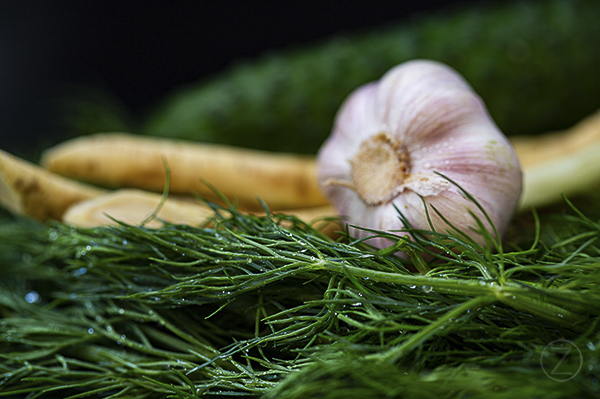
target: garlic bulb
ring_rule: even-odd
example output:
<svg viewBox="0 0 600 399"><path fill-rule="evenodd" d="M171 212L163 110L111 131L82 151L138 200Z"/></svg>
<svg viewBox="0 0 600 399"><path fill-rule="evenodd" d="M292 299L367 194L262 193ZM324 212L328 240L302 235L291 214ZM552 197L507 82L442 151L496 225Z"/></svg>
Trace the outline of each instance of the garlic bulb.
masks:
<svg viewBox="0 0 600 399"><path fill-rule="evenodd" d="M450 228L434 210L432 206L454 226L483 245L485 239L477 231L476 216L492 235L494 231L476 204L465 196L461 188L473 197L485 211L500 235L504 231L517 206L522 187L521 170L513 147L491 119L482 101L458 73L445 65L427 60L414 60L399 65L387 72L379 81L362 86L348 97L338 112L332 133L320 149L317 157L320 184L325 194L348 224L366 228L389 231L399 230L405 227L399 218L398 209L413 228L430 230L427 213L435 230L444 234ZM366 237L372 233L350 227L351 233L359 237ZM380 247L388 246L391 242L381 239L372 239L371 243Z"/></svg>

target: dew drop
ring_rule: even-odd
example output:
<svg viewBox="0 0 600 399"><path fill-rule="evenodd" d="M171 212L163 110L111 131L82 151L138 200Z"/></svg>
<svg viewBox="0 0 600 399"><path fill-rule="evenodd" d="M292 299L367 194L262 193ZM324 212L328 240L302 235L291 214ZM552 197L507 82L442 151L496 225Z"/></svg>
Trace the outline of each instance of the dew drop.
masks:
<svg viewBox="0 0 600 399"><path fill-rule="evenodd" d="M93 328L89 328L88 331L89 334L94 334L94 332L95 332Z"/></svg>
<svg viewBox="0 0 600 399"><path fill-rule="evenodd" d="M58 238L58 233L55 229L51 229L49 235L49 240L52 241L56 241Z"/></svg>
<svg viewBox="0 0 600 399"><path fill-rule="evenodd" d="M83 267L82 268L76 269L71 271L71 275L74 277L77 277L82 275L86 273L87 273L87 269Z"/></svg>
<svg viewBox="0 0 600 399"><path fill-rule="evenodd" d="M25 301L31 304L40 302L41 298L39 294L35 291L31 291L25 295Z"/></svg>

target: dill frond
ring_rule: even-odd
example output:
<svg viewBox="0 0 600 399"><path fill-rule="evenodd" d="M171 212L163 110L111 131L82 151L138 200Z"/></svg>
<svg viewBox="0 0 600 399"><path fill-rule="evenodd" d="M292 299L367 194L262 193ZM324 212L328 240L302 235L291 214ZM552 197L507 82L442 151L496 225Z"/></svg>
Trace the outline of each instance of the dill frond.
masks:
<svg viewBox="0 0 600 399"><path fill-rule="evenodd" d="M127 225L84 229L57 223L42 224L6 216L0 228L0 397L189 398L225 395L274 398L325 397L453 397L461 395L472 397L559 397L599 395L598 350L600 346L600 273L599 224L597 216L566 201L559 213L537 214L489 250L457 235L406 228L413 240L399 240L388 249L375 251L362 241L332 240L295 218L271 213L264 217L242 215L233 207L216 207L212 226L165 225L158 229ZM569 356L550 345L556 342L568 343L573 351ZM423 266L423 274L410 273L409 268L417 262ZM394 255L400 250L408 254L408 259ZM372 232L389 238L395 233ZM571 377L566 384L558 379L567 375Z"/></svg>

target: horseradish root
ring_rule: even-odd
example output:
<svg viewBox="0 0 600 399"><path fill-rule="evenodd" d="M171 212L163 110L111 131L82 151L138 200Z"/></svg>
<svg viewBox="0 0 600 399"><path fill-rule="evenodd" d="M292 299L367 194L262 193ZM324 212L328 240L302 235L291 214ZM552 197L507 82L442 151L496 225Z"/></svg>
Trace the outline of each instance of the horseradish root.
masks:
<svg viewBox="0 0 600 399"><path fill-rule="evenodd" d="M30 217L44 222L51 219L83 227L91 227L114 224L118 221L136 225L146 221L145 226L151 228L161 226L163 221L175 224L199 225L208 221L215 214L206 204L191 197L169 195L166 201L159 207L163 196L158 193L135 189L122 189L111 191L90 186L48 171L36 165L0 150L0 205L13 213ZM318 220L335 214L329 204L315 207L304 207L278 212L294 216L306 223L318 222L320 230L328 234L333 234L336 223ZM263 211L256 210L255 214L264 215Z"/></svg>
<svg viewBox="0 0 600 399"><path fill-rule="evenodd" d="M208 223L214 215L214 211L203 202L169 197L161 204L163 198L161 194L135 189L119 189L73 205L65 213L62 220L66 223L83 227L93 227L107 225L112 225L122 222L133 225L143 225L150 228L162 227L164 221L174 224L201 225ZM339 227L334 221L320 220L327 216L334 215L334 211L329 205L320 207L302 208L278 213L294 216L308 224L312 224L324 233L333 236ZM255 212L256 215L263 216L265 212Z"/></svg>
<svg viewBox="0 0 600 399"><path fill-rule="evenodd" d="M566 131L545 134L541 136L525 137L516 137L512 139L523 170L523 193L520 205L521 209L544 205L560 201L562 195L571 196L592 188L600 183L600 111L597 111Z"/></svg>
<svg viewBox="0 0 600 399"><path fill-rule="evenodd" d="M271 153L231 147L135 136L126 134L98 134L68 141L46 151L41 162L46 169L61 175L108 187L119 188L129 187L162 192L165 180L164 160L168 163L171 173L171 192L178 194L197 194L207 198L215 199L213 190L203 182L207 182L227 197L238 200L242 209L260 209L259 197L274 210L318 206L328 204L316 183L316 168L313 158L299 155Z"/></svg>
<svg viewBox="0 0 600 399"><path fill-rule="evenodd" d="M106 191L56 175L38 166L0 150L0 204L13 213L25 215L44 221L48 219L60 220L65 210L73 204L100 195Z"/></svg>
<svg viewBox="0 0 600 399"><path fill-rule="evenodd" d="M163 226L163 221L175 224L200 225L208 221L215 214L210 208L202 203L185 201L172 198L167 198L165 202L161 204L162 197L160 194L134 189L120 189L73 205L64 213L63 222L83 227L94 227L103 225L116 224L115 220L134 225L143 225L152 228Z"/></svg>

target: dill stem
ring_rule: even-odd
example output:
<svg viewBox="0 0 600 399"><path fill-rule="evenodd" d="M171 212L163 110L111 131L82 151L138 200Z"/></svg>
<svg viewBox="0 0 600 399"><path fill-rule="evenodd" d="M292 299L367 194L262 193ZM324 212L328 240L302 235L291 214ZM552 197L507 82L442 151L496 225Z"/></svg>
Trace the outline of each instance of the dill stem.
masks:
<svg viewBox="0 0 600 399"><path fill-rule="evenodd" d="M451 310L431 323L412 335L400 345L383 352L367 356L367 358L373 358L383 362L394 363L415 348L423 343L429 338L447 327L451 327L453 322L467 311L491 304L497 300L496 296L490 295L473 298L456 306Z"/></svg>
<svg viewBox="0 0 600 399"><path fill-rule="evenodd" d="M487 281L479 279L470 279L472 280L413 275L386 272L346 265L335 262L322 261L317 263L327 270L345 273L354 277L367 278L389 284L394 283L415 288L419 287L441 293L477 297L493 297L498 301L517 310L524 311L553 322L557 324L577 330L585 329L586 322L590 319L585 315L576 313L554 303L557 299L553 297L556 289L536 289L537 296L532 295L528 287L509 282L501 284L495 281ZM566 290L559 290L563 297L569 294ZM577 293L571 292L570 298L577 298Z"/></svg>
<svg viewBox="0 0 600 399"><path fill-rule="evenodd" d="M425 287L441 293L456 294L471 296L486 296L495 293L499 286L496 282L487 282L483 280L475 280L457 279L394 273L363 268L348 265L337 262L321 261L316 264L324 269L361 278L366 278L390 284L392 283L410 286L415 286Z"/></svg>

